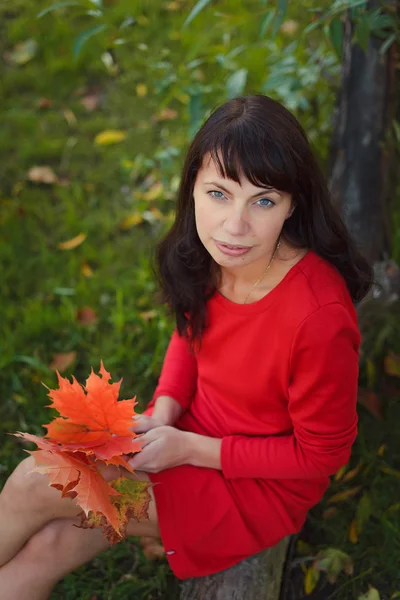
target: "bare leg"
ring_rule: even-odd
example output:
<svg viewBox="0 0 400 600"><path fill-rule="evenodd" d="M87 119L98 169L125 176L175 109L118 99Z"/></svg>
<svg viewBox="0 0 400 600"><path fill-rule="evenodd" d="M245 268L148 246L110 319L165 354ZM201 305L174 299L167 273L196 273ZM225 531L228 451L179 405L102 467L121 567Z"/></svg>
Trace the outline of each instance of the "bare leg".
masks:
<svg viewBox="0 0 400 600"><path fill-rule="evenodd" d="M29 472L34 465L34 460L30 457L20 463L8 479L0 496L0 566L4 564L17 554L28 540L48 523L57 518L72 518L77 516L81 511L74 500L61 498L60 492L49 486L47 476ZM143 521L143 531L134 535L147 536L159 536L158 522L153 491L149 489L152 499L149 510L150 519ZM103 476L110 481L121 475L140 480L149 480L146 473L138 471L133 475L124 469L109 466L102 470Z"/></svg>
<svg viewBox="0 0 400 600"><path fill-rule="evenodd" d="M82 529L72 526L80 522L79 518L68 518L64 517L51 520L37 530L17 554L0 568L0 600L19 600L24 597L33 600L44 600L48 598L55 584L67 574L90 560L95 556L109 547L100 529ZM149 518L139 522L131 520L128 525L127 534L148 539L160 537L154 496L150 488L152 499L149 508ZM32 530L47 515L59 512L65 513L69 511L76 514L76 506L71 502L60 508L57 504L64 502L56 491L49 488L46 483L46 489L57 494L56 502L53 495L47 498L46 511L41 504L42 512L40 519L37 515L30 522L26 515L23 521ZM25 503L25 513L32 514L32 508L40 498L42 502L45 498L43 490L40 486L30 503ZM8 495L16 491L15 478L10 483L4 498L8 499ZM26 538L21 527L14 526L13 530L19 532L19 543ZM136 472L137 479L148 480L147 473ZM17 515L9 512L7 517L16 519ZM2 504L10 511L10 503L7 501ZM113 479L116 475L109 471L108 476ZM129 476L124 469L122 474ZM3 539L1 535L1 546L3 546ZM14 540L9 537L9 542Z"/></svg>
<svg viewBox="0 0 400 600"><path fill-rule="evenodd" d="M79 519L57 519L44 526L41 530L32 537L18 554L0 569L0 600L18 600L22 599L37 600L44 600L49 597L54 586L63 576L90 560L99 553L108 548L109 544L104 537L100 529L86 530L74 527L73 523L79 523Z"/></svg>

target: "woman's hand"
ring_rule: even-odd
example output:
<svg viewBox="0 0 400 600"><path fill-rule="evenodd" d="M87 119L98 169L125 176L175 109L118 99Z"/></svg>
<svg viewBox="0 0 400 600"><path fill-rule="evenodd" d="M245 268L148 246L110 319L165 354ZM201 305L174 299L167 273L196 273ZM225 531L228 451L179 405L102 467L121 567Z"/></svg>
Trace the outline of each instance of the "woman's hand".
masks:
<svg viewBox="0 0 400 600"><path fill-rule="evenodd" d="M154 473L183 464L187 464L190 450L190 438L186 432L180 430L170 426L157 426L150 429L143 435L136 439L142 444L142 450L135 454L134 458L127 458L127 461L134 470L141 470Z"/></svg>
<svg viewBox="0 0 400 600"><path fill-rule="evenodd" d="M135 415L134 424L131 428L133 432L138 433L144 433L148 431L157 427L163 426L166 424L162 420L150 415L141 414L136 416Z"/></svg>

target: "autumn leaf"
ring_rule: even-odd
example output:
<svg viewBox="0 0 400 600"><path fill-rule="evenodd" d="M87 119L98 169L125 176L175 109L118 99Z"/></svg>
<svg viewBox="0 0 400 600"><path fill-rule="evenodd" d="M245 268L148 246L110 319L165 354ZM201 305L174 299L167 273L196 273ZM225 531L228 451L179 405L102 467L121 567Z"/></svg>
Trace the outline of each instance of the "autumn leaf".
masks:
<svg viewBox="0 0 400 600"><path fill-rule="evenodd" d="M16 44L11 52L6 52L5 55L6 60L11 64L20 65L24 65L34 58L37 52L38 44L36 40L31 38Z"/></svg>
<svg viewBox="0 0 400 600"><path fill-rule="evenodd" d="M307 569L304 582L304 590L306 595L308 595L312 593L316 586L318 582L320 576L320 572L315 569L311 566Z"/></svg>
<svg viewBox="0 0 400 600"><path fill-rule="evenodd" d="M62 242L58 244L58 248L62 250L70 250L75 248L82 244L85 240L87 236L88 235L84 233L80 233L80 234L71 239L64 242Z"/></svg>
<svg viewBox="0 0 400 600"><path fill-rule="evenodd" d="M328 504L333 503L341 502L345 501L354 496L358 493L361 488L361 486L356 486L356 487L348 489L333 495L327 501Z"/></svg>
<svg viewBox="0 0 400 600"><path fill-rule="evenodd" d="M108 145L115 144L120 142L126 138L126 133L122 131L118 130L105 130L96 135L94 142L98 145Z"/></svg>
<svg viewBox="0 0 400 600"><path fill-rule="evenodd" d="M119 492L113 488L104 479L97 469L83 453L73 455L61 452L55 453L41 450L31 452L37 465L34 470L44 474L48 474L51 486L59 485L64 489L69 481L76 481L75 485L68 491L69 497L74 497L76 502L87 516L90 511L103 514L118 534L120 529L118 513L109 496L120 496Z"/></svg>
<svg viewBox="0 0 400 600"><path fill-rule="evenodd" d="M72 351L67 353L58 353L53 356L53 360L49 366L51 370L62 372L72 365L76 358L76 351Z"/></svg>
<svg viewBox="0 0 400 600"><path fill-rule="evenodd" d="M92 371L83 387L73 376L72 383L57 372L59 388L48 393L52 401L50 408L56 409L60 416L54 418L52 422L46 425L47 433L44 438L27 433L18 432L14 435L28 442L34 442L39 449L29 452L34 458L36 466L33 470L48 476L49 485L61 492L61 497L74 499L85 515L82 519L82 527L102 527L104 535L114 543L124 537L129 519L134 518L138 520L148 518L148 507L151 498L148 489L151 484L122 478L107 483L99 469L100 464L120 466L133 473L132 467L128 464L126 455L142 450L140 436L133 432L135 398L128 400L118 400L121 382L110 383L111 377L101 361L99 375Z"/></svg>
<svg viewBox="0 0 400 600"><path fill-rule="evenodd" d="M31 181L35 183L42 183L50 185L56 183L57 183L58 179L56 175L53 170L48 166L45 165L41 166L37 166L33 167L29 170L27 174L27 178Z"/></svg>
<svg viewBox="0 0 400 600"><path fill-rule="evenodd" d="M385 373L392 376L400 377L400 354L395 354L391 352L384 358L384 365Z"/></svg>
<svg viewBox="0 0 400 600"><path fill-rule="evenodd" d="M126 530L129 519L133 518L138 521L146 519L149 519L148 510L151 498L148 489L153 485L149 482L137 481L126 478L119 478L110 483L117 494L110 499L117 513L118 527L110 527L110 523L99 514L93 512L88 514L86 518L82 518L80 525L83 528L87 528L102 527L104 536L111 544L120 541L121 536L126 535Z"/></svg>
<svg viewBox="0 0 400 600"><path fill-rule="evenodd" d="M353 519L350 525L349 532L349 539L352 543L356 544L358 542L358 538L357 523L355 519Z"/></svg>
<svg viewBox="0 0 400 600"><path fill-rule="evenodd" d="M82 306L84 307L79 308L76 314L76 318L79 323L83 325L90 325L94 324L97 320L97 315L93 308L86 306Z"/></svg>
<svg viewBox="0 0 400 600"><path fill-rule="evenodd" d="M364 406L372 415L379 419L383 419L381 401L375 392L365 389L359 389L358 396L358 402Z"/></svg>
<svg viewBox="0 0 400 600"><path fill-rule="evenodd" d="M142 83L136 85L136 92L139 97L145 97L147 94L147 88L146 84Z"/></svg>
<svg viewBox="0 0 400 600"><path fill-rule="evenodd" d="M129 229L133 227L142 223L143 219L141 213L135 211L120 222L119 227L120 229L125 230Z"/></svg>

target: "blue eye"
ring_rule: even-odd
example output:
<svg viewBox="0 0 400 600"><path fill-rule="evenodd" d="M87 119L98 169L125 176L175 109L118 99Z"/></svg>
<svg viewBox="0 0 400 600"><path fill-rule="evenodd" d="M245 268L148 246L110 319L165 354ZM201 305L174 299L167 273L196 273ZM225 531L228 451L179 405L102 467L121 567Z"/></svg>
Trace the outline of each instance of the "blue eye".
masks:
<svg viewBox="0 0 400 600"><path fill-rule="evenodd" d="M213 191L209 191L208 194L212 195L213 194L221 194L223 197L223 193L219 191L215 190L211 190ZM221 196L216 196L218 197L212 196L210 196L216 199L221 199Z"/></svg>
<svg viewBox="0 0 400 600"><path fill-rule="evenodd" d="M275 203L269 199L267 198L262 198L256 202L267 202L270 204L260 204L260 206L268 208L271 206L273 206Z"/></svg>

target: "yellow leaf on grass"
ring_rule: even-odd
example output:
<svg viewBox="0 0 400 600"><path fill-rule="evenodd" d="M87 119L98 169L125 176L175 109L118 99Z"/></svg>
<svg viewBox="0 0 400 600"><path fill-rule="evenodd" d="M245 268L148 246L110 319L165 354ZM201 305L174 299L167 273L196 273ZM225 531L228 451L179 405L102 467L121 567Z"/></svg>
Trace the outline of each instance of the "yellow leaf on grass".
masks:
<svg viewBox="0 0 400 600"><path fill-rule="evenodd" d="M136 92L139 97L145 97L147 94L147 88L146 84L141 83L136 86Z"/></svg>
<svg viewBox="0 0 400 600"><path fill-rule="evenodd" d="M320 572L316 570L315 570L312 566L307 569L304 582L304 586L305 594L308 595L312 593L316 586L318 582L320 576Z"/></svg>
<svg viewBox="0 0 400 600"><path fill-rule="evenodd" d="M358 596L358 600L380 600L380 595L378 591L375 587L369 586L369 591L365 594Z"/></svg>
<svg viewBox="0 0 400 600"><path fill-rule="evenodd" d="M120 229L125 230L129 229L143 222L143 220L142 215L138 212L134 212L120 222L119 227Z"/></svg>
<svg viewBox="0 0 400 600"><path fill-rule="evenodd" d="M96 135L94 142L98 145L109 145L121 142L123 140L126 138L126 133L120 130L113 130L105 130Z"/></svg>
<svg viewBox="0 0 400 600"><path fill-rule="evenodd" d="M89 264L88 263L84 263L81 267L81 271L82 275L88 278L93 276L93 271Z"/></svg>
<svg viewBox="0 0 400 600"><path fill-rule="evenodd" d="M394 476L398 478L400 478L400 471L399 471L387 466L382 466L380 470L386 474Z"/></svg>
<svg viewBox="0 0 400 600"><path fill-rule="evenodd" d="M328 499L328 504L333 503L346 501L348 499L354 496L358 493L361 488L361 486L357 486L353 488L351 488L346 490L333 495L333 496Z"/></svg>
<svg viewBox="0 0 400 600"><path fill-rule="evenodd" d="M383 445L382 443L377 452L378 456L382 457L384 453L387 448L387 444L384 443Z"/></svg>
<svg viewBox="0 0 400 600"><path fill-rule="evenodd" d="M345 472L346 472L347 468L348 465L343 465L337 472L334 477L335 481L339 481L342 477Z"/></svg>
<svg viewBox="0 0 400 600"><path fill-rule="evenodd" d="M361 468L363 463L361 459L359 463L355 468L354 468L345 474L342 480L343 483L348 481L352 479L357 475Z"/></svg>
<svg viewBox="0 0 400 600"><path fill-rule="evenodd" d="M384 369L386 374L397 377L400 377L400 354L395 354L391 352L384 358Z"/></svg>
<svg viewBox="0 0 400 600"><path fill-rule="evenodd" d="M353 519L350 525L349 532L349 540L354 544L358 542L357 522L355 521L357 520Z"/></svg>
<svg viewBox="0 0 400 600"><path fill-rule="evenodd" d="M153 184L148 191L143 194L143 199L147 200L148 201L152 201L157 199L162 195L163 191L163 187L161 182L156 182L158 183Z"/></svg>
<svg viewBox="0 0 400 600"><path fill-rule="evenodd" d="M62 242L58 244L58 248L62 250L70 250L75 248L82 244L88 235L84 233L80 233L80 234L73 238L64 242Z"/></svg>

